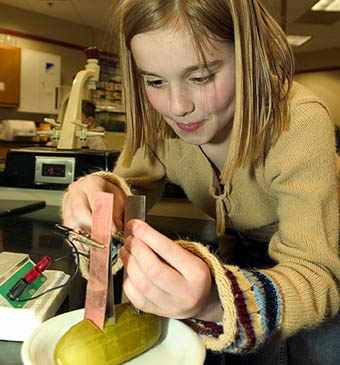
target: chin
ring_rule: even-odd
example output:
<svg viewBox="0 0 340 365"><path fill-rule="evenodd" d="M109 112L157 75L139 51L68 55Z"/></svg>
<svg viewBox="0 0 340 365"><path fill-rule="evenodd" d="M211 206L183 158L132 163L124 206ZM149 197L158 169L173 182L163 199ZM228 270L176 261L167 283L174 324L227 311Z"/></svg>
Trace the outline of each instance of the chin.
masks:
<svg viewBox="0 0 340 365"><path fill-rule="evenodd" d="M184 136L177 134L177 135L180 139L186 143L194 145L203 145L207 143L209 142L205 139L207 138L197 137L190 137Z"/></svg>

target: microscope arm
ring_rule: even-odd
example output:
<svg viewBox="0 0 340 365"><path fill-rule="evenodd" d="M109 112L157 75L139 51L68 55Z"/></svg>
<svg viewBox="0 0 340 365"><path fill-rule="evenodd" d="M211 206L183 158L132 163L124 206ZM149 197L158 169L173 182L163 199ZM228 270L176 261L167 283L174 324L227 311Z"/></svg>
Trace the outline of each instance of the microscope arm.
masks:
<svg viewBox="0 0 340 365"><path fill-rule="evenodd" d="M99 68L97 59L89 59L85 70L79 71L73 82L68 103L62 124L59 141L58 144L57 149L68 150L81 149L81 142L79 138L79 127L76 122L81 123L81 115L82 99L83 89L87 80L89 80L89 86L95 87L95 83L99 78Z"/></svg>

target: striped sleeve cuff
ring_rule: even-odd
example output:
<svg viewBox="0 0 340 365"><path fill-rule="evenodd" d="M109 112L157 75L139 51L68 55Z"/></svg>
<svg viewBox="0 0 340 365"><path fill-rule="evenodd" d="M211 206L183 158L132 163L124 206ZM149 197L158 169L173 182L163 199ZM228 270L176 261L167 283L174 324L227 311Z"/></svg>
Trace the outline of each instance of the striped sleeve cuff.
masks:
<svg viewBox="0 0 340 365"><path fill-rule="evenodd" d="M185 320L201 337L207 348L213 351L241 354L252 352L264 344L267 340L280 325L281 321L281 300L278 288L271 278L260 271L247 271L235 266L225 265L205 247L199 243L180 240L177 243L204 260L209 267L217 287L223 311L223 321L219 323L213 323L195 319Z"/></svg>
<svg viewBox="0 0 340 365"><path fill-rule="evenodd" d="M231 283L232 291L234 295L234 303L237 313L237 326L238 330L232 344L221 351L237 354L245 354L253 351L262 345L275 330L279 326L281 313L280 304L280 297L275 285L269 277L260 272L242 270L236 267L225 267L225 275ZM190 325L201 337L218 338L223 332L223 322L219 323L211 322L195 319L190 319ZM221 300L223 305L223 296Z"/></svg>
<svg viewBox="0 0 340 365"><path fill-rule="evenodd" d="M226 352L235 353L248 353L253 351L262 345L266 341L279 325L281 315L280 296L276 286L269 277L258 271L246 271L236 267L226 267L226 276L231 282L235 300L235 304L238 315L238 322L239 334L233 346L225 349Z"/></svg>

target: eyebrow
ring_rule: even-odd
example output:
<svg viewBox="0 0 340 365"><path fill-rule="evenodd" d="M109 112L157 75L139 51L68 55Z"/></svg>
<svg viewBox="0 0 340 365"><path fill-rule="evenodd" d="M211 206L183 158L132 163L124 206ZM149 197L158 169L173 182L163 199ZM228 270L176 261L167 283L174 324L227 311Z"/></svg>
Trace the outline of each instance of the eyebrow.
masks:
<svg viewBox="0 0 340 365"><path fill-rule="evenodd" d="M183 70L182 74L186 74L189 73L203 69L209 69L222 64L222 61L218 60L200 65L193 65L188 67ZM157 77L161 78L162 77L158 75L141 69L137 67L137 70L141 75L146 76L150 76Z"/></svg>

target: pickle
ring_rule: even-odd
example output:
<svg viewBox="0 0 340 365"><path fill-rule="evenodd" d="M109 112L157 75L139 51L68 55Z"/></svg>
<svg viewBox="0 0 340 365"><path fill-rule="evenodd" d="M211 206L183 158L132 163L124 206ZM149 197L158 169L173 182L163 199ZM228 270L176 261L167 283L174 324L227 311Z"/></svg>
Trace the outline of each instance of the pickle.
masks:
<svg viewBox="0 0 340 365"><path fill-rule="evenodd" d="M83 320L69 329L60 340L57 345L54 354L54 360L57 365L116 365L127 361L147 350L157 342L161 333L161 318L154 315L141 312L138 314L128 303L115 305L115 315L116 321L115 325L108 317L105 321L103 331L101 331L91 320Z"/></svg>

